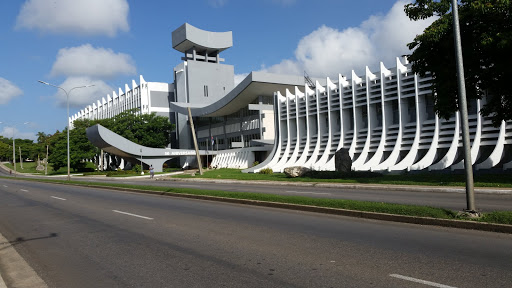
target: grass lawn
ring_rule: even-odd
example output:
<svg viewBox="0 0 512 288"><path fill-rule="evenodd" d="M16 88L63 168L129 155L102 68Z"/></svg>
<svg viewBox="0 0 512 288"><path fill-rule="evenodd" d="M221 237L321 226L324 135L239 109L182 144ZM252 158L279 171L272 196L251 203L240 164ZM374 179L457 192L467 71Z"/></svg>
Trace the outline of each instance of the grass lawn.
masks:
<svg viewBox="0 0 512 288"><path fill-rule="evenodd" d="M173 178L190 178L194 177L198 178L219 179L254 180L281 181L306 182L321 182L344 183L379 184L410 185L447 186L465 186L465 175L458 173L451 174L435 172L415 173L392 174L364 173L349 173L341 178L336 178L335 172L319 172L316 178L309 177L289 178L283 173L264 174L252 173L243 173L238 169L227 169L223 168L214 170L205 170L202 176L197 173L193 177L189 174L182 174L173 176ZM512 173L504 174L484 174L474 173L474 179L475 187L495 187L512 188Z"/></svg>
<svg viewBox="0 0 512 288"><path fill-rule="evenodd" d="M23 162L22 164L18 162L16 162L16 168L17 172L22 173L26 173L43 174L44 176L44 170L42 171L38 171L36 170L37 164L37 162ZM4 164L6 167L14 171L14 167L11 163L8 163ZM51 168L51 167L49 165L48 170L49 173ZM23 166L23 169L20 167Z"/></svg>
<svg viewBox="0 0 512 288"><path fill-rule="evenodd" d="M23 162L23 169L21 169L21 166L19 162L16 162L16 170L18 173L22 173L39 174L44 175L46 171L37 171L36 169L37 165L37 161L35 162ZM50 162L47 169L48 175L67 175L67 166L63 167L56 171L54 171L52 166ZM8 168L14 171L14 166L10 163L5 163L4 165ZM86 168L94 168L94 163L87 162ZM78 171L75 171L72 167L70 173L82 173Z"/></svg>

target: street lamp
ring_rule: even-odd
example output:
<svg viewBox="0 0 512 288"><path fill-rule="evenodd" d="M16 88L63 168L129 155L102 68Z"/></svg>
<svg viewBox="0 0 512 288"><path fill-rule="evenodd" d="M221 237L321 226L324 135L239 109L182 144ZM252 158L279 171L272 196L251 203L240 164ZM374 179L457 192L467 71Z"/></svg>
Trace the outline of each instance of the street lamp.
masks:
<svg viewBox="0 0 512 288"><path fill-rule="evenodd" d="M142 156L142 148L140 149L141 157L140 159L141 163L141 175L144 175L143 167Z"/></svg>
<svg viewBox="0 0 512 288"><path fill-rule="evenodd" d="M59 86L54 85L50 83L39 80L38 81L38 82L46 85L55 87L60 89L65 92L67 101L67 166L68 182L70 179L70 151L69 142L70 144L69 138L70 140L69 133L70 128L69 121L69 95L73 89L85 88L95 86L93 85L78 86L70 89L69 92L67 91L63 88Z"/></svg>
<svg viewBox="0 0 512 288"><path fill-rule="evenodd" d="M456 59L458 88L459 105L459 109L461 117L462 134L463 142L464 164L466 180L466 196L467 208L465 211L473 215L479 215L476 211L474 193L474 184L471 155L470 146L470 140L468 118L464 72L459 22L458 11L458 5L456 0L451 0L453 19L454 42Z"/></svg>

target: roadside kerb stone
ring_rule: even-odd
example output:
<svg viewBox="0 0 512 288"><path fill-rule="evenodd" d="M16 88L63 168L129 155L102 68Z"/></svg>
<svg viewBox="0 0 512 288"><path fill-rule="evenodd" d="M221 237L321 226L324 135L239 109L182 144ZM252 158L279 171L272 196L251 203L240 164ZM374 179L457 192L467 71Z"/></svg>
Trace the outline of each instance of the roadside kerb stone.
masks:
<svg viewBox="0 0 512 288"><path fill-rule="evenodd" d="M256 180L247 181L245 180L220 179L190 178L161 178L157 181L167 181L200 182L206 182L224 184L241 184L249 182L252 184L270 185L277 186L292 186L315 187L329 188L350 189L380 190L389 191L427 192L466 193L464 187L434 186L412 185L377 184L364 184L342 183L309 182L274 181ZM482 187L474 189L475 193L490 194L512 194L512 188L485 188Z"/></svg>
<svg viewBox="0 0 512 288"><path fill-rule="evenodd" d="M45 283L20 255L16 251L11 243L0 233L0 267L2 272L2 276L0 276L0 288L5 287L9 284L9 287L42 288L48 287Z"/></svg>

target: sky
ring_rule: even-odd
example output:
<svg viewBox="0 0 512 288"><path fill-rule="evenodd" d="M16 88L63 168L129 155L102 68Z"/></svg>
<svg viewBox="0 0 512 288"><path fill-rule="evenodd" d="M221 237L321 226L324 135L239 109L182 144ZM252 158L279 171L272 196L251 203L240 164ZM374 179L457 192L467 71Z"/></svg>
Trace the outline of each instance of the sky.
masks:
<svg viewBox="0 0 512 288"><path fill-rule="evenodd" d="M235 66L235 84L252 71L300 75L306 71L312 77L330 77L337 79L338 73L349 76L351 70L362 76L367 65L375 72L382 61L386 67L395 67L396 57L410 53L406 45L432 23L433 19L412 22L406 17L403 6L411 0L360 0L356 1L334 0L144 0L0 0L0 103L0 136L35 140L38 132L50 134L63 130L67 126L66 94L57 88L41 84L38 79L68 90L76 86L95 85L87 88L74 89L69 95L70 115L106 96L135 81L139 85L139 74L148 82L173 82L172 70L181 61L182 54L172 48L171 33L185 22L207 31L219 32L232 31L234 46L221 53L224 63Z"/></svg>

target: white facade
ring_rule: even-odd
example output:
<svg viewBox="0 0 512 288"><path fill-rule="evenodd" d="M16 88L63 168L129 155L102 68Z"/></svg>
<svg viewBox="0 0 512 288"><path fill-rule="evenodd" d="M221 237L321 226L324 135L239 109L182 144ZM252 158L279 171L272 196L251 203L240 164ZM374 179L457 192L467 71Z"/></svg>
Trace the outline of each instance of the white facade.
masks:
<svg viewBox="0 0 512 288"><path fill-rule="evenodd" d="M276 125L276 141L270 157L258 166L246 170L243 172L257 172L264 168L271 168L275 172L282 172L286 167L302 166L318 170L335 170L334 155L337 150L346 147L353 162L352 170L388 171L421 170L463 169L462 141L459 117L458 113L449 120L441 119L434 113L431 77L421 77L411 72L411 64L401 62L397 57L396 68L388 69L381 63L379 72L371 72L367 67L365 76L359 76L353 72L350 80L340 74L336 82L327 78L326 85L322 86L317 82L313 90L305 84L303 92L296 87L295 91L275 94ZM477 113L485 100L478 100L469 107L469 121L472 161L476 170L497 167L505 169L512 167L509 151L512 143L512 122L503 122L499 128L493 127L491 121Z"/></svg>
<svg viewBox="0 0 512 288"><path fill-rule="evenodd" d="M127 110L134 109L138 109L140 114L148 114L153 112L160 113L165 113L169 114L170 110L167 103L166 107L160 107L152 105L150 96L153 91L158 92L173 93L173 91L168 83L148 82L145 81L141 74L139 86L133 79L132 82L131 89L126 83L124 92L120 87L117 94L114 90L111 97L110 93L105 97L86 107L70 117L69 120L70 127L73 128L73 122L78 119L104 119L111 118Z"/></svg>

